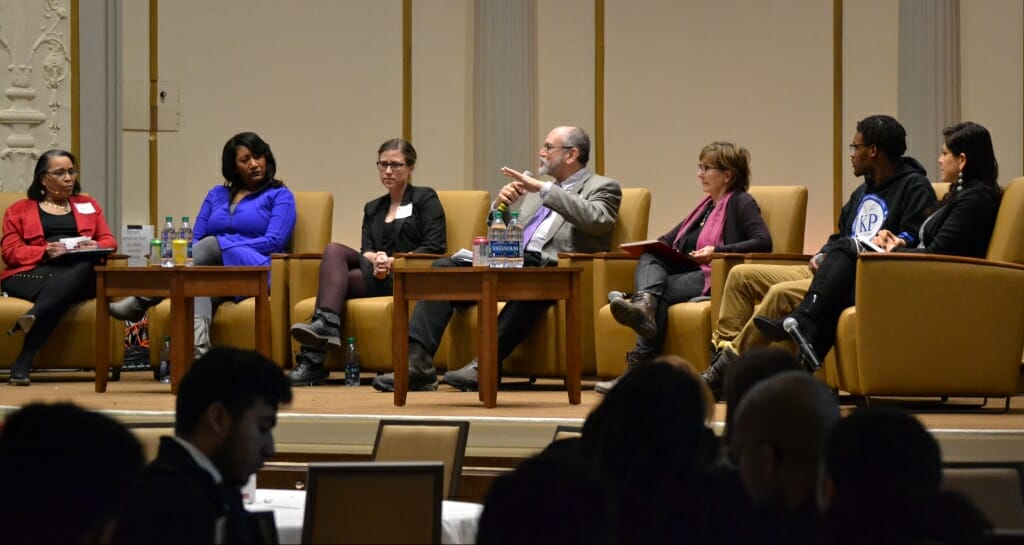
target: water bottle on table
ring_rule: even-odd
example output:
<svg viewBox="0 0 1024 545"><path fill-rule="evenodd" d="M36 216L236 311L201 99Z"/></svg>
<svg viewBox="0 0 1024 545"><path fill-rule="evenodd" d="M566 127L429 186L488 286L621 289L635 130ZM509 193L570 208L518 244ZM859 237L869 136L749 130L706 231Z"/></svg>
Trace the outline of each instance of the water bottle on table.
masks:
<svg viewBox="0 0 1024 545"><path fill-rule="evenodd" d="M361 364L358 351L356 347L354 337L347 338L347 345L345 359L345 386L359 386L360 382Z"/></svg>
<svg viewBox="0 0 1024 545"><path fill-rule="evenodd" d="M523 245L523 226L518 219L519 213L513 210L507 229L507 267L512 268L522 268L524 264Z"/></svg>
<svg viewBox="0 0 1024 545"><path fill-rule="evenodd" d="M177 229L174 228L172 216L165 216L165 224L161 232L161 266L166 267L174 267L172 242L177 236Z"/></svg>
<svg viewBox="0 0 1024 545"><path fill-rule="evenodd" d="M188 267L193 266L193 256L192 252L193 236L193 231L190 225L188 216L183 216L177 238L182 239L186 241L186 254L184 264Z"/></svg>
<svg viewBox="0 0 1024 545"><path fill-rule="evenodd" d="M506 258L505 247L507 240L507 230L500 211L495 211L493 220L488 231L488 237L490 249L490 254L488 260L488 266L494 268L504 268L507 262Z"/></svg>

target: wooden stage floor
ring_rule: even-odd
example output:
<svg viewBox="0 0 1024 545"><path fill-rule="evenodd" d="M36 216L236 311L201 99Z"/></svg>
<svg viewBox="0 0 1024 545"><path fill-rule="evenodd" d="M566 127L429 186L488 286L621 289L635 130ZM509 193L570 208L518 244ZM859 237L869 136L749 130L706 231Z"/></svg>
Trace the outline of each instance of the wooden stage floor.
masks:
<svg viewBox="0 0 1024 545"><path fill-rule="evenodd" d="M593 381L584 381L581 405L572 406L559 380L540 380L532 385L521 379L506 379L499 390L496 409L485 409L474 393L463 393L442 384L437 392L411 392L404 407L393 406L393 395L374 391L365 375L362 387L344 387L342 374L335 372L327 386L296 388L294 402L280 410L276 437L280 454L327 456L334 454L369 455L380 418L414 419L432 418L469 420L471 424L467 456L487 458L518 458L537 452L549 442L557 425L579 425L602 397L593 391ZM129 424L151 427L173 426L174 398L168 386L154 382L151 371L123 372L121 381L108 383L107 393L94 393L92 372L46 371L32 373L32 386L25 388L0 385L0 413L5 413L31 401L71 401L88 408L103 411ZM949 408L955 404L980 403L981 399L952 399L940 410L935 403L900 403L913 411L940 441L946 461L1024 461L1024 394L1011 398L1011 410L1003 412L1003 399L990 400L983 409ZM725 404L719 403L713 421L719 432L725 415ZM893 400L880 400L876 403L893 403Z"/></svg>

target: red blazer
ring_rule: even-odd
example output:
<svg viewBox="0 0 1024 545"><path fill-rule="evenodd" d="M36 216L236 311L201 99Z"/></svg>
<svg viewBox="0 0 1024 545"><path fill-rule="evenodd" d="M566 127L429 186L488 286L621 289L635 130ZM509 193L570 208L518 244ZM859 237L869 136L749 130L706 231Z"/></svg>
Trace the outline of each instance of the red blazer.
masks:
<svg viewBox="0 0 1024 545"><path fill-rule="evenodd" d="M2 257L6 267L0 275L0 281L16 274L30 270L46 261L46 241L42 227L38 201L26 198L16 202L6 209L3 219L3 234L0 246ZM79 234L94 239L99 247L117 249L117 243L108 226L99 203L91 197L83 195L76 195L69 198Z"/></svg>

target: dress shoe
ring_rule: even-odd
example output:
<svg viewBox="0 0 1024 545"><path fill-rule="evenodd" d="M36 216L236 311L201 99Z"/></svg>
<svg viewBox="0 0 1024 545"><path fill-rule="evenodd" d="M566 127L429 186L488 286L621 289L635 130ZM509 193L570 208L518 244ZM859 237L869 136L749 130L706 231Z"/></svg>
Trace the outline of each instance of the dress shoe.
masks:
<svg viewBox="0 0 1024 545"><path fill-rule="evenodd" d="M8 335L12 335L17 332L21 331L27 334L34 324L36 316L32 314L24 314L17 319L14 326L7 332Z"/></svg>
<svg viewBox="0 0 1024 545"><path fill-rule="evenodd" d="M289 378L293 386L317 386L326 384L329 372L325 367L323 362L324 358L324 354L302 348L296 356L296 365L289 374Z"/></svg>
<svg viewBox="0 0 1024 545"><path fill-rule="evenodd" d="M726 346L714 354L708 368L701 373L701 377L708 385L717 398L724 390L725 382L725 376L728 369L739 357L731 347Z"/></svg>
<svg viewBox="0 0 1024 545"><path fill-rule="evenodd" d="M761 316L754 316L754 323L761 334L767 339L773 342L783 341L791 338L783 326L783 320L777 320Z"/></svg>
<svg viewBox="0 0 1024 545"><path fill-rule="evenodd" d="M637 348L626 353L626 370L627 374L632 369L639 365L647 362L653 359L657 355ZM595 384L594 391L599 394L605 395L613 389L624 375L621 375L609 381L602 381Z"/></svg>
<svg viewBox="0 0 1024 545"><path fill-rule="evenodd" d="M637 291L628 301L623 297L614 295L622 292L613 292L609 294L611 313L617 322L631 328L640 336L644 338L653 338L657 333L655 318L657 303L657 299L652 293L645 291Z"/></svg>
<svg viewBox="0 0 1024 545"><path fill-rule="evenodd" d="M446 372L443 378L444 382L449 385L464 392L478 391L479 387L478 378L478 361L475 359L468 364L457 370Z"/></svg>
<svg viewBox="0 0 1024 545"><path fill-rule="evenodd" d="M421 347L415 343L410 343L409 368L409 386L408 391L436 391L438 386L437 373L432 361L432 357ZM372 382L372 386L377 390L383 392L394 392L394 373L385 373L375 377Z"/></svg>
<svg viewBox="0 0 1024 545"><path fill-rule="evenodd" d="M314 312L310 323L297 323L292 325L290 331L292 338L303 345L320 347L341 348L341 337L340 318L336 313L318 308Z"/></svg>
<svg viewBox="0 0 1024 545"><path fill-rule="evenodd" d="M29 376L29 367L21 364L19 362L15 362L11 368L8 383L8 385L17 386L29 386L31 383Z"/></svg>
<svg viewBox="0 0 1024 545"><path fill-rule="evenodd" d="M159 303L163 299L156 297L127 297L109 305L109 314L116 319L134 322L141 321L150 307Z"/></svg>

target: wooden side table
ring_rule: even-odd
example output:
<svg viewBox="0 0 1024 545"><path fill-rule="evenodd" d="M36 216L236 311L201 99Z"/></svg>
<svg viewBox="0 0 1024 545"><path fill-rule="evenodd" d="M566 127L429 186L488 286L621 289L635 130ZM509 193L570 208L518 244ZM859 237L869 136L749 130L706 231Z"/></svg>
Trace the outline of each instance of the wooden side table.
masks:
<svg viewBox="0 0 1024 545"><path fill-rule="evenodd" d="M478 352L479 399L490 409L496 406L499 371L497 357L497 301L502 300L566 300L566 385L570 404L579 404L581 400L581 350L580 335L581 311L579 307L581 267L527 267L516 269L494 269L482 267L457 267L453 268L393 268L394 315L393 338L394 404L401 407L405 404L408 390L408 300L425 300L474 301L478 306L478 324L480 336Z"/></svg>
<svg viewBox="0 0 1024 545"><path fill-rule="evenodd" d="M109 298L128 296L150 296L168 298L171 304L170 323L171 349L171 391L176 394L181 379L193 361L193 330L194 298L198 296L230 297L237 296L255 296L255 335L257 351L270 358L270 323L268 278L270 267L177 266L172 268L154 267L119 267L97 266L96 270L96 339L109 339ZM110 355L109 342L95 342L96 362L95 391L99 393L106 391Z"/></svg>

